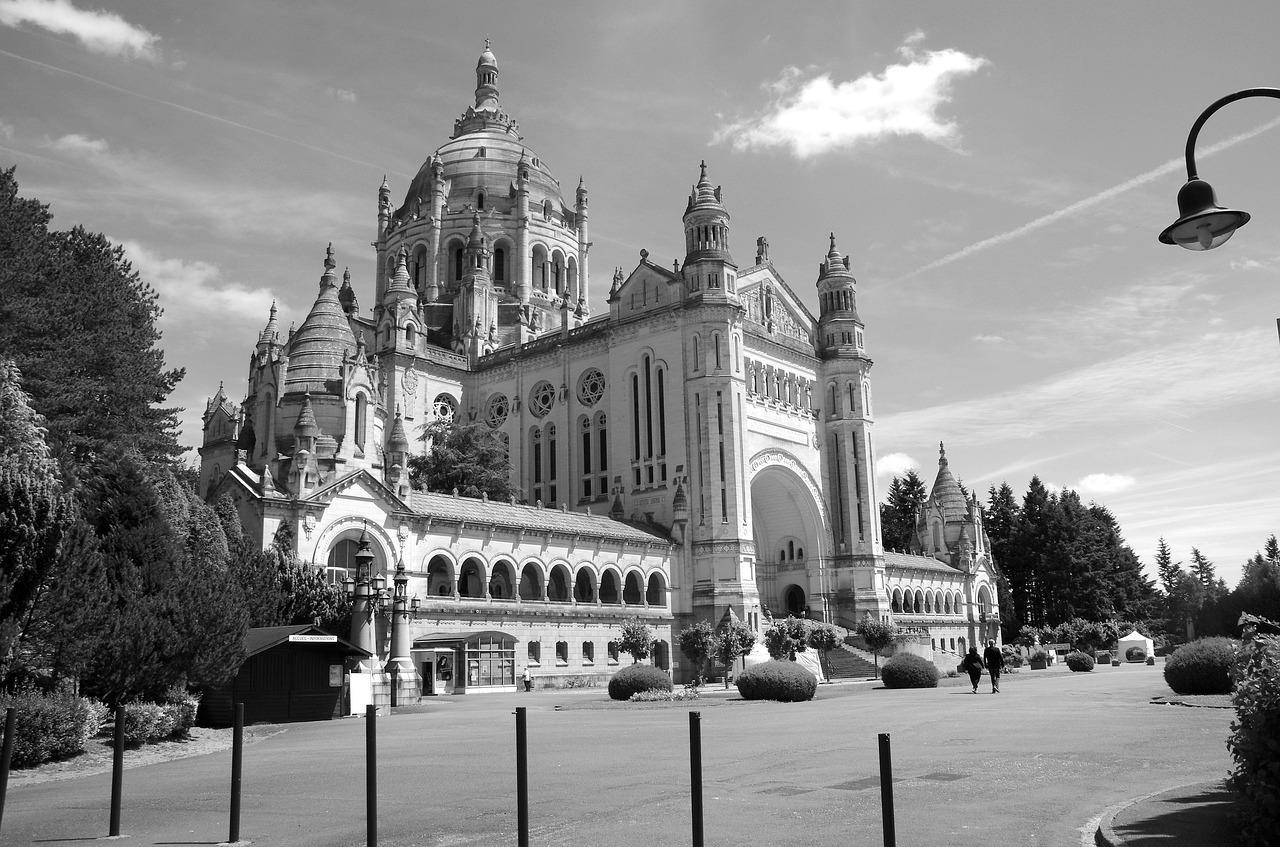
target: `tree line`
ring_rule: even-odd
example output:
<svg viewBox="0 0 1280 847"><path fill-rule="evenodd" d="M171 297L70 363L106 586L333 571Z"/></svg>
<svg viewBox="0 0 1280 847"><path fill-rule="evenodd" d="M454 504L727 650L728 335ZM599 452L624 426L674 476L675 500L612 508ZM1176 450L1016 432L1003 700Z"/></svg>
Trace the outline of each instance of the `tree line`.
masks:
<svg viewBox="0 0 1280 847"><path fill-rule="evenodd" d="M1086 503L1072 490L1053 492L1034 475L1020 501L1007 483L990 487L981 513L990 542L999 597L1002 635L1008 643L1061 632L1093 632L1103 625L1108 630L1135 628L1150 637L1179 642L1203 635L1239 635L1237 622L1243 612L1275 617L1280 610L1280 549L1273 534L1264 549L1246 564L1242 581L1229 591L1210 560L1195 547L1185 568L1161 539L1154 558L1160 581L1146 577L1139 557L1124 540L1118 521L1102 504ZM915 543L916 520L928 497L924 482L913 469L893 479L881 511L884 548L909 551Z"/></svg>
<svg viewBox="0 0 1280 847"><path fill-rule="evenodd" d="M14 168L0 171L0 677L6 690L74 688L111 704L164 697L172 688L220 684L240 667L246 627L321 621L341 631L347 624L346 596L295 557L293 540L285 531L265 552L246 542L231 498L207 504L197 496L195 473L179 463L178 409L165 404L184 371L166 367L157 322L161 314L157 294L130 266L121 247L78 226L68 231L53 231L48 206L19 195Z"/></svg>

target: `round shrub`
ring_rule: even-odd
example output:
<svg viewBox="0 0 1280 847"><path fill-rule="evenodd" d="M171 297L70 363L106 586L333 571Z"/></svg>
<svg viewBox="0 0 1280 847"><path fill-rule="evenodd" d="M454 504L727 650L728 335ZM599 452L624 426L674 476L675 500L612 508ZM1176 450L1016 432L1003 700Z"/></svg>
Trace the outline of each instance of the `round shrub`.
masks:
<svg viewBox="0 0 1280 847"><path fill-rule="evenodd" d="M936 688L938 683L939 672L933 663L917 655L909 653L900 653L889 658L881 668L881 677L886 688Z"/></svg>
<svg viewBox="0 0 1280 847"><path fill-rule="evenodd" d="M1171 689L1178 694L1227 694L1232 691L1231 668L1235 658L1235 647L1227 638L1213 637L1196 640L1184 645L1167 658L1164 669L1164 679Z"/></svg>
<svg viewBox="0 0 1280 847"><path fill-rule="evenodd" d="M1143 662L1146 658L1146 653L1143 647L1135 646L1129 647L1125 652L1125 657L1127 661L1134 662Z"/></svg>
<svg viewBox="0 0 1280 847"><path fill-rule="evenodd" d="M1014 669L1021 668L1024 663L1023 655L1021 651L1012 645L1004 645L1002 652L1005 669Z"/></svg>
<svg viewBox="0 0 1280 847"><path fill-rule="evenodd" d="M615 700L628 700L637 693L654 690L670 692L673 686L669 676L663 671L655 666L642 664L634 664L623 668L612 676L608 684L609 696Z"/></svg>
<svg viewBox="0 0 1280 847"><path fill-rule="evenodd" d="M47 762L70 758L83 752L90 739L96 735L106 714L106 708L99 703L66 694L46 695L30 689L0 699L0 711L12 706L16 710L17 724L11 758L11 765L16 768L33 767ZM3 740L3 722L0 720L0 740Z"/></svg>
<svg viewBox="0 0 1280 847"><path fill-rule="evenodd" d="M1095 656L1096 662L1103 664L1110 664L1112 661L1112 654L1108 651L1098 651Z"/></svg>
<svg viewBox="0 0 1280 847"><path fill-rule="evenodd" d="M789 661L772 660L749 667L735 677L735 684L741 696L748 700L772 700L784 702L798 702L811 700L816 692L817 680L813 674L799 664Z"/></svg>
<svg viewBox="0 0 1280 847"><path fill-rule="evenodd" d="M1065 657L1066 665L1074 672L1091 672L1095 666L1095 661L1093 657L1081 651L1073 651Z"/></svg>

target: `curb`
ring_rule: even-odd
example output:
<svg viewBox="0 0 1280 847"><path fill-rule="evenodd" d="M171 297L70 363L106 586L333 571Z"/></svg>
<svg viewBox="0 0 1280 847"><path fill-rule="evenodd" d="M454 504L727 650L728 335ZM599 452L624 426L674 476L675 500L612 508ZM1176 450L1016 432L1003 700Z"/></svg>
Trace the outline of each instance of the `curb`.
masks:
<svg viewBox="0 0 1280 847"><path fill-rule="evenodd" d="M1200 781L1169 787L1121 802L1105 809L1082 828L1081 847L1125 847L1130 843L1116 832L1113 825L1117 815L1134 805L1169 793L1186 790L1207 783ZM1088 836L1092 828L1092 839Z"/></svg>

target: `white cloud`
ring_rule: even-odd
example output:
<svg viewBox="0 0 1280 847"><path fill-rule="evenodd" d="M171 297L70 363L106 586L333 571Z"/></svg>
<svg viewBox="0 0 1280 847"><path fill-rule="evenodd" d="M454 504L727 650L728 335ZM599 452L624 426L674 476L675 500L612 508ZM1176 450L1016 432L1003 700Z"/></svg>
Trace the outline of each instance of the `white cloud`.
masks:
<svg viewBox="0 0 1280 847"><path fill-rule="evenodd" d="M973 340L980 343L995 344L1005 343L1006 339L1002 336L998 335L975 335Z"/></svg>
<svg viewBox="0 0 1280 847"><path fill-rule="evenodd" d="M951 100L951 85L956 78L974 73L988 61L953 49L926 52L917 56L913 48L924 35L916 32L899 48L905 63L888 66L880 75L869 73L853 81L835 82L828 73L810 77L796 67L786 67L778 80L766 86L777 98L758 115L731 122L716 133L711 143L727 143L737 150L787 148L800 160L893 136L916 136L952 148L960 142L956 123L939 116L939 108Z"/></svg>
<svg viewBox="0 0 1280 847"><path fill-rule="evenodd" d="M1123 491L1135 485L1136 481L1132 476L1121 474L1096 473L1087 475L1080 479L1076 486L1077 493L1086 494L1109 494Z"/></svg>
<svg viewBox="0 0 1280 847"><path fill-rule="evenodd" d="M107 152L109 145L105 139L92 139L77 133L71 133L57 139L46 142L45 146L56 151L89 158Z"/></svg>
<svg viewBox="0 0 1280 847"><path fill-rule="evenodd" d="M357 96L355 92L350 90L330 87L326 89L326 95L332 98L346 102L353 103L357 101Z"/></svg>
<svg viewBox="0 0 1280 847"><path fill-rule="evenodd" d="M245 326L265 325L273 296L269 289L249 286L223 280L221 270L217 265L201 260L187 262L179 258L166 258L134 241L122 241L126 256L145 282L158 292L164 312L159 325L174 340L180 331L181 343L217 337L223 339L243 339Z"/></svg>
<svg viewBox="0 0 1280 847"><path fill-rule="evenodd" d="M101 10L84 10L76 8L69 0L0 0L0 25L17 28L24 24L32 25L59 35L69 35L80 41L89 51L111 56L158 61L159 53L157 48L158 36L140 27L131 24L115 13Z"/></svg>
<svg viewBox="0 0 1280 847"><path fill-rule="evenodd" d="M0 119L0 135L9 140L13 140L14 136L14 127L4 120Z"/></svg>
<svg viewBox="0 0 1280 847"><path fill-rule="evenodd" d="M895 477L903 475L909 469L918 469L919 465L917 461L905 453L892 453L876 458L876 477Z"/></svg>

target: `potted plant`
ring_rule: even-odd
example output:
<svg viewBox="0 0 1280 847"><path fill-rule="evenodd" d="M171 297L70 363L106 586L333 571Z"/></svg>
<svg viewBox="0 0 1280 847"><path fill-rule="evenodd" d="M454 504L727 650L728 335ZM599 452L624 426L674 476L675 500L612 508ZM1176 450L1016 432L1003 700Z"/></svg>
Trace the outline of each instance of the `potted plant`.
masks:
<svg viewBox="0 0 1280 847"><path fill-rule="evenodd" d="M1029 658L1029 666L1030 670L1041 670L1047 668L1048 654L1044 649L1037 647L1032 652Z"/></svg>

